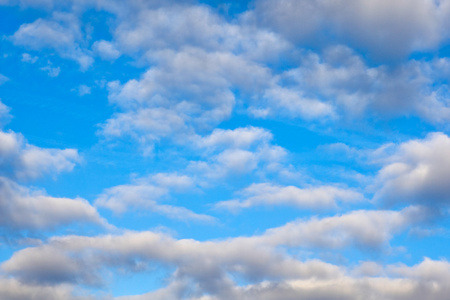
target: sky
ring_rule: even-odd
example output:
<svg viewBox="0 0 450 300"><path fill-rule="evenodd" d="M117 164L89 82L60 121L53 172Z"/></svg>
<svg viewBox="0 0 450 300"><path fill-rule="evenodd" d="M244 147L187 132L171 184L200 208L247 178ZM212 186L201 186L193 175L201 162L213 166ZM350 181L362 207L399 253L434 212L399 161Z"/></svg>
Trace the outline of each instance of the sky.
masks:
<svg viewBox="0 0 450 300"><path fill-rule="evenodd" d="M250 1L184 0L0 0L0 300L339 300L381 299L386 300L447 300L450 290L450 0L254 0Z"/></svg>

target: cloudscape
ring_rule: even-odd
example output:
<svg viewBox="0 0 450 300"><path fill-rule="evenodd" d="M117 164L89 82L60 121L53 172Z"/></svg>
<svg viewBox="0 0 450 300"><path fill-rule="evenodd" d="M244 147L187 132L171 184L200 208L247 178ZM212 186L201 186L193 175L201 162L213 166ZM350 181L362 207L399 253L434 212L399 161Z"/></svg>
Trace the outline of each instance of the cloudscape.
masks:
<svg viewBox="0 0 450 300"><path fill-rule="evenodd" d="M0 0L0 300L249 300L448 300L450 291L450 0L262 0L238 1L191 0Z"/></svg>

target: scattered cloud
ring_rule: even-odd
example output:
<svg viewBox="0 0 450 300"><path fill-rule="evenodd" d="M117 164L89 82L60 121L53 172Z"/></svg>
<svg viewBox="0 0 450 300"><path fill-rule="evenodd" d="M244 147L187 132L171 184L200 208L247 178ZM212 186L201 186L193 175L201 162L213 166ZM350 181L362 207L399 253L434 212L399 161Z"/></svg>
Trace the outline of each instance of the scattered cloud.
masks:
<svg viewBox="0 0 450 300"><path fill-rule="evenodd" d="M11 38L15 44L28 47L35 50L39 50L43 48L48 48L56 50L63 57L74 60L80 65L81 69L85 70L93 63L93 59L88 51L83 49L81 45L83 42L83 34L80 28L79 21L76 16L68 13L55 12L52 16L52 20L38 19L31 23L21 25Z"/></svg>
<svg viewBox="0 0 450 300"><path fill-rule="evenodd" d="M238 193L242 196L238 199L224 201L217 203L215 207L236 211L246 208L263 205L268 206L277 206L281 205L290 206L301 208L309 208L319 210L323 210L337 207L337 202L349 203L362 201L364 197L362 194L350 189L346 189L330 186L323 186L307 188L300 188L293 186L280 186L267 183L260 183L249 186Z"/></svg>
<svg viewBox="0 0 450 300"><path fill-rule="evenodd" d="M81 160L77 150L73 149L51 149L41 148L28 144L21 134L18 134L11 131L8 132L0 131L0 175L6 176L11 178L24 179L33 179L38 178L45 174L50 174L54 175L66 171L70 171L74 168L75 164Z"/></svg>
<svg viewBox="0 0 450 300"><path fill-rule="evenodd" d="M446 179L450 176L450 160L448 154L450 150L450 139L446 134L437 132L428 134L424 139L411 140L397 145L391 145L392 149L389 154L382 158L384 165L377 175L377 181L376 190L374 198L387 204L404 203L418 203L433 207L441 207L449 203L450 188Z"/></svg>
<svg viewBox="0 0 450 300"><path fill-rule="evenodd" d="M21 61L33 64L40 58L37 56L33 56L28 53L24 53L23 52Z"/></svg>
<svg viewBox="0 0 450 300"><path fill-rule="evenodd" d="M20 230L24 229L34 231L48 229L52 229L74 223L82 223L86 222L101 225L107 225L100 217L95 208L90 205L86 200L79 198L75 199L51 197L47 195L42 191L29 189L18 184L4 177L0 177L0 221L0 227L6 228L12 230Z"/></svg>
<svg viewBox="0 0 450 300"><path fill-rule="evenodd" d="M78 92L80 96L83 96L91 94L91 87L90 87L86 85L80 85L78 88Z"/></svg>

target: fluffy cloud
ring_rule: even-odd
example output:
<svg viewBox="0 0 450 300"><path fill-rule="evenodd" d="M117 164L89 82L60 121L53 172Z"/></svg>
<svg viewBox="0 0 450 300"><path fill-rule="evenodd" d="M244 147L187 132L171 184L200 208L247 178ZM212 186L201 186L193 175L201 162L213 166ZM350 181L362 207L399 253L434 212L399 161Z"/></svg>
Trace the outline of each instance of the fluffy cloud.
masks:
<svg viewBox="0 0 450 300"><path fill-rule="evenodd" d="M338 202L356 202L365 199L363 195L355 191L348 189L339 188L331 186L322 186L302 189L294 186L280 186L267 183L262 183L258 184L253 184L238 193L242 195L240 199L225 201L217 203L215 207L228 209L233 211L260 205L274 206L281 205L295 206L301 208L326 209L336 207Z"/></svg>
<svg viewBox="0 0 450 300"><path fill-rule="evenodd" d="M93 50L103 59L108 60L114 60L118 58L121 54L115 47L112 43L104 40L99 40L101 41L96 41L92 46Z"/></svg>
<svg viewBox="0 0 450 300"><path fill-rule="evenodd" d="M8 229L17 230L27 229L32 230L53 229L59 226L67 225L78 222L86 222L100 224L98 225L107 224L102 221L95 208L90 205L86 200L79 198L75 199L63 198L57 198L46 195L43 191L29 189L25 187L21 186L6 178L0 176L0 226Z"/></svg>
<svg viewBox="0 0 450 300"><path fill-rule="evenodd" d="M253 174L257 170L260 176L268 172L277 172L282 170L282 163L287 155L287 151L282 147L272 144L272 134L268 131L262 128L250 127L245 127L232 130L215 129L210 135L202 137L195 135L191 140L194 149L202 151L204 160L192 161L186 170L208 180L221 178L233 175Z"/></svg>
<svg viewBox="0 0 450 300"><path fill-rule="evenodd" d="M267 89L261 101L256 101L250 104L249 112L257 117L275 117L280 115L296 118L300 117L306 120L324 119L332 120L337 118L350 119L361 119L366 116L374 114L384 116L393 117L413 114L425 119L432 123L442 123L450 118L450 108L448 104L448 87L446 79L448 75L446 68L449 64L448 59L438 59L427 62L412 60L404 64L393 67L386 65L371 67L366 64L362 57L358 55L351 49L344 46L334 46L326 49L321 53L304 53L299 67L288 70L277 77L276 85Z"/></svg>
<svg viewBox="0 0 450 300"><path fill-rule="evenodd" d="M168 50L157 53L156 58L158 65L145 73L140 80L131 80L122 85L117 82L110 82L110 101L120 107L123 112L119 113L107 122L104 127L104 133L109 136L113 135L136 134L143 135L147 140L154 141L162 138L189 134L193 131L203 131L216 125L230 117L235 103L235 98L232 88L236 86L249 90L255 89L270 78L266 69L230 53L209 53L198 49L190 48L179 52ZM166 120L167 126L163 124L162 119Z"/></svg>
<svg viewBox="0 0 450 300"><path fill-rule="evenodd" d="M136 180L133 184L121 185L106 189L96 200L95 203L98 206L110 209L117 213L121 213L127 210L135 208L142 209L146 209L150 211L164 215L170 218L185 220L212 221L215 219L209 216L195 213L183 207L179 207L160 203L164 199L170 198L170 194L195 188L192 179L185 175L159 173L158 174Z"/></svg>
<svg viewBox="0 0 450 300"><path fill-rule="evenodd" d="M449 204L450 187L447 180L450 175L450 139L446 134L440 133L432 133L422 140L413 140L405 142L397 146L393 145L389 148L383 151L388 154L382 155L382 161L386 165L378 172L375 199L391 204L398 203L418 203L435 207Z"/></svg>
<svg viewBox="0 0 450 300"><path fill-rule="evenodd" d="M39 300L43 299L52 300L92 300L95 298L88 296L76 296L73 287L67 286L56 286L58 287L41 285L25 284L17 280L8 278L0 278L0 298L7 300Z"/></svg>
<svg viewBox="0 0 450 300"><path fill-rule="evenodd" d="M370 55L379 59L395 59L402 58L414 51L433 50L448 37L448 33L444 29L450 12L448 1L417 0L411 1L397 1L393 3L387 0L377 1L373 0L351 1L304 1L286 0L280 1L261 0L256 1L255 18L259 24L270 28L281 34L298 45L313 46L318 47L332 43L350 43L353 47L365 50Z"/></svg>
<svg viewBox="0 0 450 300"><path fill-rule="evenodd" d="M302 262L274 248L275 244L269 247L266 240L257 237L201 242L193 240L177 240L162 234L150 232L127 232L121 235L112 235L92 237L72 236L53 238L48 244L18 251L9 260L2 264L2 269L5 273L18 278L23 284L47 285L59 287L63 284L85 284L95 286L99 284L101 271L105 268L125 268L134 272L141 272L147 269L149 263L156 262L164 266L177 268L169 280L169 285L165 288L139 296L120 297L120 299L179 299L227 299L231 297L239 299L254 299L255 294L260 299L287 299L322 297L329 299L359 299L366 297L389 299L410 299L414 296L430 299L446 299L442 296L448 291L448 280L450 276L450 265L445 261L435 261L428 259L414 266L394 265L379 270L382 275L352 275L350 270L317 260ZM247 283L238 286L234 281L234 277L245 279ZM387 216L387 221L396 221L383 212L379 217L380 221ZM260 237L273 239L272 231Z"/></svg>
<svg viewBox="0 0 450 300"><path fill-rule="evenodd" d="M432 213L424 207L412 206L399 211L390 211L376 210L370 211L364 210L352 211L346 214L322 218L323 219L313 218L309 220L300 220L292 222L280 227L268 230L261 238L267 243L275 245L286 245L292 247L318 247L328 249L334 249L351 246L355 246L368 249L380 249L387 244L394 234L401 232L410 226L415 225L428 220Z"/></svg>
<svg viewBox="0 0 450 300"><path fill-rule="evenodd" d="M82 69L87 69L93 62L91 55L87 50L82 49L81 45L83 41L83 34L80 29L79 21L76 16L70 14L55 12L51 20L38 19L32 23L21 25L11 38L16 45L26 46L32 49L36 49L49 48L54 49L62 56L74 60L79 63Z"/></svg>
<svg viewBox="0 0 450 300"><path fill-rule="evenodd" d="M54 175L64 171L71 171L74 167L76 163L80 161L80 157L76 149L51 149L41 148L28 144L24 139L22 135L15 133L11 131L7 132L0 131L0 174L9 177L23 179L37 178L49 173Z"/></svg>

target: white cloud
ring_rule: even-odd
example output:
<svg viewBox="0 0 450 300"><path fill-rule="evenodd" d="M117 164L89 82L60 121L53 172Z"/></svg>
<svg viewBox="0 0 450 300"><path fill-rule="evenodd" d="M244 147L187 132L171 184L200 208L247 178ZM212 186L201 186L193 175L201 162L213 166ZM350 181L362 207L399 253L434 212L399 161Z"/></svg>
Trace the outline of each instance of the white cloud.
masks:
<svg viewBox="0 0 450 300"><path fill-rule="evenodd" d="M269 183L262 183L258 184L253 184L238 193L242 196L238 199L225 201L217 203L215 207L228 209L234 211L261 205L272 206L284 205L302 208L324 209L335 208L338 201L344 203L360 201L364 199L363 195L353 190L334 187L332 186L321 186L302 189L294 186L283 186L273 185Z"/></svg>
<svg viewBox="0 0 450 300"><path fill-rule="evenodd" d="M41 148L28 144L21 135L11 131L7 132L0 131L0 165L1 169L0 174L9 177L22 179L37 178L47 173L54 175L64 171L71 171L74 167L76 163L80 161L80 157L76 149L53 149Z"/></svg>
<svg viewBox="0 0 450 300"><path fill-rule="evenodd" d="M96 206L107 208L117 213L122 213L131 209L143 209L164 215L170 218L182 220L213 221L213 217L206 215L195 213L186 208L160 203L164 200L171 199L170 194L194 189L195 185L191 178L185 175L170 174L164 173L159 173L145 178L140 178L131 184L121 185L106 189L95 201Z"/></svg>
<svg viewBox="0 0 450 300"><path fill-rule="evenodd" d="M320 100L304 97L302 92L280 87L273 87L265 91L263 98L268 102L267 107L263 108L250 107L249 112L256 117L260 117L265 118L269 116L273 117L275 115L287 116L293 118L301 118L306 120L331 119L335 118L335 112L333 106Z"/></svg>
<svg viewBox="0 0 450 300"><path fill-rule="evenodd" d="M203 156L205 160L192 161L187 168L187 172L192 172L198 176L208 180L212 180L229 176L239 176L247 174L251 174L256 171L262 176L268 172L278 172L283 170L282 162L284 161L287 155L287 151L283 147L271 144L272 134L264 128L248 127L230 130L215 129L210 135L202 137L195 136L189 141L193 142L194 149L196 148L204 151Z"/></svg>
<svg viewBox="0 0 450 300"><path fill-rule="evenodd" d="M446 134L440 133L432 133L422 140L413 140L405 142L396 146L392 145L391 153L382 157L383 167L379 172L377 176L376 192L374 198L383 202L392 204L401 202L412 203L418 203L438 207L444 204L449 204L450 187L447 180L450 176L450 139Z"/></svg>
<svg viewBox="0 0 450 300"><path fill-rule="evenodd" d="M309 220L300 220L292 222L278 228L270 229L263 235L260 238L266 242L274 245L286 245L290 247L316 247L328 249L336 249L344 247L353 246L375 250L380 249L387 244L394 234L401 232L410 226L428 220L431 212L423 207L410 206L400 211L366 210L353 211L339 216L327 217L320 219L314 217Z"/></svg>
<svg viewBox="0 0 450 300"><path fill-rule="evenodd" d="M114 44L110 42L103 40L99 40L101 41L97 41L92 45L92 49L103 59L108 60L114 60L118 58L121 54L121 52L115 48Z"/></svg>
<svg viewBox="0 0 450 300"><path fill-rule="evenodd" d="M270 132L262 128L248 126L248 127L237 128L233 130L227 129L228 130L216 128L210 135L204 137L200 137L196 142L197 146L201 148L205 148L210 151L225 149L233 149L237 148L242 149L249 149L253 146L257 145L261 143L267 143L271 141L273 137Z"/></svg>
<svg viewBox="0 0 450 300"><path fill-rule="evenodd" d="M91 93L91 87L90 87L86 85L80 85L78 88L78 92L80 96L82 96L87 95Z"/></svg>
<svg viewBox="0 0 450 300"><path fill-rule="evenodd" d="M16 45L28 46L29 48L38 50L44 48L49 48L54 49L63 57L74 60L79 63L82 69L87 69L94 61L87 50L82 49L81 44L83 41L83 34L80 29L79 21L75 15L65 13L55 12L50 20L38 19L32 23L21 25L11 38Z"/></svg>
<svg viewBox="0 0 450 300"><path fill-rule="evenodd" d="M21 61L24 62L30 63L33 64L38 60L38 56L33 56L28 53L24 53L23 52Z"/></svg>
<svg viewBox="0 0 450 300"><path fill-rule="evenodd" d="M60 67L52 67L50 65L40 68L42 71L46 71L49 77L55 77L59 76L61 70Z"/></svg>
<svg viewBox="0 0 450 300"><path fill-rule="evenodd" d="M19 185L4 177L0 177L0 226L8 229L17 230L27 229L30 230L55 229L57 227L82 222L96 223L100 225L105 224L101 219L96 210L86 200L79 198L75 199L63 198L57 198L46 195L43 191L29 189Z"/></svg>
<svg viewBox="0 0 450 300"><path fill-rule="evenodd" d="M10 112L10 108L3 103L2 102L0 98L0 127L1 127L11 119L12 117L9 112Z"/></svg>

